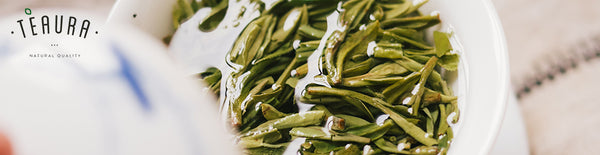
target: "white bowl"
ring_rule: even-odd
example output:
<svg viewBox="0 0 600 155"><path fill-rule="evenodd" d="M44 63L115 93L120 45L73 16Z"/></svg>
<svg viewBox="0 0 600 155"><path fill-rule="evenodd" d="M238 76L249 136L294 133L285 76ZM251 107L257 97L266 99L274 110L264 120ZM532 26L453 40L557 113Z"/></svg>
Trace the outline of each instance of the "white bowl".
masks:
<svg viewBox="0 0 600 155"><path fill-rule="evenodd" d="M486 154L490 151L497 134L500 128L506 105L509 91L509 76L507 54L504 34L494 8L489 0L432 0L420 9L424 13L439 12L443 25L433 28L445 31L452 31L454 35L452 41L455 51L461 55L459 67L458 78L452 85L455 95L459 96L460 120L453 128L455 135L449 151L450 155L479 154ZM210 47L201 47L196 42L206 41L196 37L201 35L200 31L196 28L202 17L193 16L186 24L195 25L180 30L187 33L176 34L173 39L171 50L173 57L184 65L189 73L199 72L209 64L217 64L224 59L225 51L216 51L211 49L220 49L230 43L221 42ZM131 22L159 38L166 36L171 28L171 17L164 17L165 13L170 16L175 0L169 0L162 3L144 3L139 0L119 0L113 9L111 16L115 20ZM129 18L134 13L146 16L156 16L159 18L140 20ZM218 57L208 62L199 62L196 58L207 57ZM234 32L232 37L238 36Z"/></svg>

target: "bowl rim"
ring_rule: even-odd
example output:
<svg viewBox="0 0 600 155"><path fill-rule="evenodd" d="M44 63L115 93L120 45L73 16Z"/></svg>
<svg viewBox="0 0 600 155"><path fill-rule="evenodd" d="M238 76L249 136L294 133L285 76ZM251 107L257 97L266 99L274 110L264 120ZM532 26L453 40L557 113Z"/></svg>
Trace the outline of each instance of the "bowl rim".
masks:
<svg viewBox="0 0 600 155"><path fill-rule="evenodd" d="M459 98L460 118L457 124L453 124L454 135L455 135L447 154L488 154L493 148L503 123L505 114L511 91L508 53L505 35L499 18L491 0L462 0L458 5L470 4L471 5L458 10L452 7L440 9L435 9L452 2L444 1L440 1L430 2L424 5L424 13L431 12L440 14L443 21L441 29L437 29L445 32L447 27L452 33L456 32L453 37L458 43L459 47L455 47L458 52L461 56L459 67L458 85L453 86L454 90ZM480 50L482 49L486 50L484 60L489 64L490 72L481 72L483 67L474 65L483 62L477 60L483 53L473 52L474 49ZM468 22L469 19L463 20L465 15L469 15L470 20L477 20L466 27L462 24L456 25L455 22L462 23ZM464 145L474 142L478 143L476 148L471 147L467 152L463 150L469 147L458 146L457 144ZM476 45L473 37L483 37L485 45ZM491 83L482 83L482 79L494 77ZM494 92L484 93L479 92L482 90L489 90L494 88ZM489 102L484 105L477 105L475 104L482 101ZM472 112L485 107L484 112ZM473 28L477 28L476 32L467 32ZM483 114L487 115L482 118L474 118ZM487 100L483 97L478 97L481 94L490 99ZM493 75L485 75L489 73L493 73ZM465 45L465 41L470 42ZM477 132L475 133L465 133L467 132ZM485 35L481 36L482 31ZM466 134L470 136L461 136ZM444 16L446 14L452 16Z"/></svg>
<svg viewBox="0 0 600 155"><path fill-rule="evenodd" d="M495 53L497 57L499 65L499 72L501 76L501 82L503 87L500 95L499 105L498 103L496 108L502 109L497 111L496 110L495 119L497 122L493 123L492 132L494 134L490 134L487 139L487 144L480 154L487 154L491 151L493 146L502 126L504 120L504 116L506 112L510 91L510 71L508 51L505 34L502 25L501 21L493 4L490 0L482 0L482 3L488 12L488 15L492 22L492 27L493 33L497 36L495 40L497 47L493 47L498 51Z"/></svg>

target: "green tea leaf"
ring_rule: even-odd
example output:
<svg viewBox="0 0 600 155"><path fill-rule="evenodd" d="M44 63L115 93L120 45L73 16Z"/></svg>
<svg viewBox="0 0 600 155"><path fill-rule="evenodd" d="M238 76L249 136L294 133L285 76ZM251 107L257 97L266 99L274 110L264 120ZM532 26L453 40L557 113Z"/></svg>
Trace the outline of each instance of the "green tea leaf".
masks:
<svg viewBox="0 0 600 155"><path fill-rule="evenodd" d="M434 35L433 33L434 38L436 54L437 57L441 57L447 53L448 52L452 50L452 47L449 40L451 34L438 31L434 31Z"/></svg>
<svg viewBox="0 0 600 155"><path fill-rule="evenodd" d="M459 60L459 56L456 54L447 54L443 56L442 56L438 62L438 66L439 65L445 69L451 71L456 71L458 67Z"/></svg>

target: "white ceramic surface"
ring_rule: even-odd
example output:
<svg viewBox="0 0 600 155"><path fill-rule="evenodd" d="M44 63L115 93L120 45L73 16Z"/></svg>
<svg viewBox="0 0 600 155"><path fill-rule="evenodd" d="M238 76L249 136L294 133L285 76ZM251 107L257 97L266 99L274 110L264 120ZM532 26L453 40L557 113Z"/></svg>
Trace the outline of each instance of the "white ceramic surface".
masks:
<svg viewBox="0 0 600 155"><path fill-rule="evenodd" d="M166 48L161 42L133 27L126 25L104 25L105 20L99 20L83 12L58 9L35 9L32 15L21 14L3 17L0 21L0 67L0 131L7 136L11 143L15 154L22 155L38 155L42 154L57 155L133 155L154 155L175 154L179 155L216 154L237 154L231 142L222 137L228 137L217 118L214 96L207 95L198 89L198 83L191 78L187 78L180 69L175 66L166 53ZM38 22L42 15L50 15L52 23L55 15L74 16L80 22L86 19L91 21L90 31L85 39L65 34L66 27L60 35L53 33L42 35L40 23L36 27L38 35L23 38L17 20L33 18ZM67 58L57 54L77 54L80 56ZM45 54L53 57L32 57L31 54ZM25 32L29 33L29 26L24 21ZM95 31L100 31L96 36Z"/></svg>
<svg viewBox="0 0 600 155"><path fill-rule="evenodd" d="M488 155L527 155L531 154L529 147L528 139L525 124L522 115L521 109L519 106L519 101L518 103L515 96L512 91L507 104L506 113L503 120L502 126L496 139L492 149Z"/></svg>
<svg viewBox="0 0 600 155"><path fill-rule="evenodd" d="M459 99L459 105L461 109L460 122L454 126L455 138L449 151L452 155L486 154L490 151L501 125L507 101L509 84L508 59L503 31L493 6L488 0L434 0L425 5L421 11L425 13L436 11L440 13L443 25L436 28L442 31L450 31L454 33L453 44L456 50L461 56L458 78L452 86ZM209 64L218 64L223 63L225 54L232 43L220 41L214 38L202 38L197 26L203 17L197 14L187 22L183 24L178 33L174 37L170 49L174 58L184 65L188 73L199 72ZM144 12L148 14L170 13L145 10L135 10L138 6L127 6L136 3L130 2L135 0L119 0L112 12ZM156 27L152 29L148 25L138 24L142 28L153 33L162 32L169 27ZM196 42L215 41L216 43L209 47L202 47ZM223 37L237 37L237 32L223 32ZM168 1L162 7L171 7ZM200 14L210 10L199 10ZM114 11L122 9L130 11ZM240 31L238 27L233 31ZM156 9L160 11L169 9Z"/></svg>
<svg viewBox="0 0 600 155"><path fill-rule="evenodd" d="M130 23L135 25L139 28L155 37L159 39L163 38L173 31L172 19L172 15L171 13L177 0L116 0L115 4L111 10L108 18L108 22Z"/></svg>
<svg viewBox="0 0 600 155"><path fill-rule="evenodd" d="M487 154L491 149L502 123L509 92L509 82L508 59L504 34L499 20L491 2L487 0L462 0L458 1L444 0L431 1L422 8L422 12L430 12L434 10L439 12L443 24L454 32L454 36L461 45L458 50L461 55L461 62L458 80L454 88L458 93L461 114L459 123L455 130L455 137L449 151L449 154L458 155ZM460 94L463 90L466 94ZM461 79L466 81L462 83Z"/></svg>

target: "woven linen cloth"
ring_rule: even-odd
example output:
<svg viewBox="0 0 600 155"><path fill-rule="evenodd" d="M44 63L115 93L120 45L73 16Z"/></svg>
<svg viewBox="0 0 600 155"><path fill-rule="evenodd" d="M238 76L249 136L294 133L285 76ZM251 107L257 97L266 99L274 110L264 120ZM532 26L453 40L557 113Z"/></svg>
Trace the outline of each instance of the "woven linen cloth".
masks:
<svg viewBox="0 0 600 155"><path fill-rule="evenodd" d="M506 36L509 51L510 65L513 86L516 92L521 92L519 102L527 129L531 154L540 155L567 154L600 154L600 150L595 149L600 140L600 135L596 131L600 130L600 101L598 87L600 87L600 56L595 55L600 49L593 49L600 46L600 39L591 39L600 37L600 1L594 0L575 0L571 1L549 0L492 0L495 6L503 25ZM526 88L530 92L523 92Z"/></svg>

